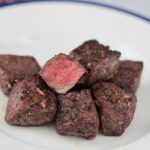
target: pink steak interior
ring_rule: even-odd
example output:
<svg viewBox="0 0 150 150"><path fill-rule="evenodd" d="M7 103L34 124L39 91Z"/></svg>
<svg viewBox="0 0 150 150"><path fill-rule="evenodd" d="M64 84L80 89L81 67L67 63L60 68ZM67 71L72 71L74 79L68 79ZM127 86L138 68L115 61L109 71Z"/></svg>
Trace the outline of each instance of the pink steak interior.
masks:
<svg viewBox="0 0 150 150"><path fill-rule="evenodd" d="M58 92L63 93L65 92L74 86L85 72L85 70L77 61L72 59L68 56L61 54L59 55L58 55L54 58L48 62L47 63L44 67L43 71L42 72L42 76L45 81L46 81L49 86L53 88ZM62 57L59 57L60 56Z"/></svg>

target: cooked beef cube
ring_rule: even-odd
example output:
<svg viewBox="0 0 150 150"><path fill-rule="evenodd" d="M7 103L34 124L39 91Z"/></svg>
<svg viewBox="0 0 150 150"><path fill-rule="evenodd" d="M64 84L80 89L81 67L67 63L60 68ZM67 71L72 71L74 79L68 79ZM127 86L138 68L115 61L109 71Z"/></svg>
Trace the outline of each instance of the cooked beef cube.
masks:
<svg viewBox="0 0 150 150"><path fill-rule="evenodd" d="M30 56L26 56L8 55L0 55L0 87L6 95L10 95L9 94L12 88L14 83L19 80L25 78L26 76L35 74L39 72L40 68L40 67L35 59L36 58L34 58Z"/></svg>
<svg viewBox="0 0 150 150"><path fill-rule="evenodd" d="M104 135L113 136L117 136L121 135L128 126L132 120L133 118L136 107L136 98L134 94L125 92L124 90L118 87L114 84L112 83L108 83L104 82L102 83L98 83L93 87L93 91L96 101L97 106L99 111L99 114L102 126L102 131Z"/></svg>
<svg viewBox="0 0 150 150"><path fill-rule="evenodd" d="M13 88L9 96L9 99L7 107L5 119L9 124L16 125L27 126L34 125L34 126L43 124L51 122L54 117L56 110L56 99L55 95L51 92L49 88L44 82L38 75L33 75L35 76L28 77L17 83Z"/></svg>
<svg viewBox="0 0 150 150"><path fill-rule="evenodd" d="M139 85L140 81L140 79L143 67L143 63L139 61L133 61L127 60L125 61L121 61L119 67L118 72L111 81L112 82L118 86L122 88L126 91L130 92L134 92L135 93Z"/></svg>
<svg viewBox="0 0 150 150"><path fill-rule="evenodd" d="M70 89L77 83L78 83L80 79L86 72L85 68L77 61L66 55L61 53L57 55L48 61L41 70L39 74L47 84L47 85L55 90L56 90L57 93L65 93Z"/></svg>
<svg viewBox="0 0 150 150"><path fill-rule="evenodd" d="M58 133L64 135L68 135L79 136L83 137L87 139L91 139L95 137L97 135L99 127L99 120L95 105L94 104L90 91L87 89L83 89L85 90L69 92L66 94L60 94L58 97L58 101L59 105L58 108L58 112L56 120L56 128Z"/></svg>
<svg viewBox="0 0 150 150"><path fill-rule="evenodd" d="M108 46L103 46L105 45L100 44L95 40L90 40L84 43L80 46L73 50L70 54L70 56L78 60L89 72L89 77L88 84L92 84L97 81L102 80L107 80L112 78L117 71L119 66L119 64L120 52L115 51L111 51Z"/></svg>

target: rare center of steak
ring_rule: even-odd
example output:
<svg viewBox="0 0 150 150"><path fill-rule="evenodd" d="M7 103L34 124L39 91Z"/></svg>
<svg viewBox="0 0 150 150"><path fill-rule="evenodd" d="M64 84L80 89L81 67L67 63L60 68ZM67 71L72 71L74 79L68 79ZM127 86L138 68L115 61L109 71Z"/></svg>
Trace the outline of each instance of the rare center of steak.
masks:
<svg viewBox="0 0 150 150"><path fill-rule="evenodd" d="M41 70L39 74L47 84L50 87L56 90L56 92L61 93L65 93L74 86L85 73L86 71L79 62L75 60L64 54L58 54L47 62Z"/></svg>

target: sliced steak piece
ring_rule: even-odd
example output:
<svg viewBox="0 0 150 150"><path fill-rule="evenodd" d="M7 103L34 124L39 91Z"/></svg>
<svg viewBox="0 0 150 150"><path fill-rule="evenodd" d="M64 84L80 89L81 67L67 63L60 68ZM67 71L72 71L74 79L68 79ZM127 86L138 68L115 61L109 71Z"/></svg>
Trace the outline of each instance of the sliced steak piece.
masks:
<svg viewBox="0 0 150 150"><path fill-rule="evenodd" d="M35 74L39 72L40 68L40 67L35 59L36 58L34 58L30 56L26 56L8 55L0 55L0 87L6 95L10 95L9 94L12 88L14 83L18 80L25 78L27 76Z"/></svg>
<svg viewBox="0 0 150 150"><path fill-rule="evenodd" d="M128 93L123 90L112 83L108 83L104 82L103 83L99 83L93 86L93 92L96 100L96 102L99 112L101 122L102 126L102 131L104 135L113 136L117 136L121 135L128 126L132 120L133 118L136 107L136 98L134 94Z"/></svg>
<svg viewBox="0 0 150 150"><path fill-rule="evenodd" d="M121 53L116 51L111 51L108 46L104 46L104 45L98 43L98 41L94 40L90 40L84 43L80 46L73 50L70 54L70 56L78 60L89 72L89 79L88 84L92 84L97 81L102 80L107 80L113 78L114 74L117 72L119 65L119 60Z"/></svg>
<svg viewBox="0 0 150 150"><path fill-rule="evenodd" d="M85 89L85 90L69 92L66 94L60 94L58 97L59 106L58 107L58 112L56 120L56 128L58 133L64 135L68 135L79 136L83 137L87 139L91 139L95 137L97 135L99 127L99 120L95 105L94 104L90 91L87 89Z"/></svg>
<svg viewBox="0 0 150 150"><path fill-rule="evenodd" d="M126 91L130 92L134 92L135 93L139 85L140 81L141 74L143 69L143 63L140 61L133 61L127 60L125 61L121 61L120 63L118 72L111 81L112 82L118 86L122 88Z"/></svg>
<svg viewBox="0 0 150 150"><path fill-rule="evenodd" d="M35 75L31 77L27 77L23 80L17 83L12 90L9 96L9 99L7 107L5 119L6 119L7 123L14 125L28 126L33 125L35 126L51 122L54 117L56 110L56 98L54 95L43 81L38 75Z"/></svg>
<svg viewBox="0 0 150 150"><path fill-rule="evenodd" d="M56 92L61 93L65 93L70 89L77 83L79 82L80 78L84 75L86 71L84 67L77 61L66 55L61 53L57 55L48 61L41 70L39 74L47 84L50 87L56 90Z"/></svg>

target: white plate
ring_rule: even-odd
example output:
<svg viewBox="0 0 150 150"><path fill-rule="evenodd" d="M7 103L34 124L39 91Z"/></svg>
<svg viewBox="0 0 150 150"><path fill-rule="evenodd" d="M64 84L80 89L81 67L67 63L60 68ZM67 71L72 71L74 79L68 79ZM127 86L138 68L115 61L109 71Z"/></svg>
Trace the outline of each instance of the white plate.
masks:
<svg viewBox="0 0 150 150"><path fill-rule="evenodd" d="M27 150L25 149L36 150L46 149L53 150L100 150L119 149L123 150L128 149L140 149L149 150L150 148L150 101L150 50L150 46L149 42L150 38L150 28L149 23L133 16L110 9L101 7L77 3L43 2L45 3L31 3L16 5L0 9L0 54L4 54L8 53L12 54L31 55L35 56L42 66L46 60L47 60L55 54L62 52L67 53L74 48L86 40L95 38L102 43L110 45L112 49L116 49L122 52L122 58L127 58L137 60L142 60L144 63L144 72L143 70L141 85L137 93L138 101L136 113L133 121L121 137L107 137L100 134L93 140L88 141L81 138L61 136L56 133L54 125L50 125L38 127L17 127L8 125L4 120L5 109L8 98L0 91L0 149L6 150L15 149Z"/></svg>

